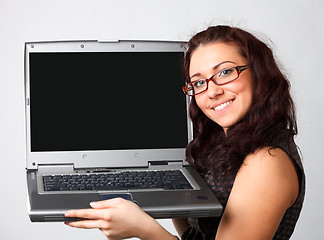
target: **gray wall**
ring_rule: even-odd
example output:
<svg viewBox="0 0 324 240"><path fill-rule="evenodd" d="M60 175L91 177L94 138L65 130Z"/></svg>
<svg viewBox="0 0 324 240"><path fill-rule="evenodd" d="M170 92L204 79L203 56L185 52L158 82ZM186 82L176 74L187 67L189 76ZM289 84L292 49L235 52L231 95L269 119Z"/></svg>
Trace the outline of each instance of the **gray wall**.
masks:
<svg viewBox="0 0 324 240"><path fill-rule="evenodd" d="M321 139L324 134L322 125L324 121L323 110L323 92L324 40L323 17L324 3L319 0L274 0L270 1L260 0L251 1L225 0L221 1L165 0L161 1L143 0L121 0L117 1L101 0L57 0L53 1L41 0L0 0L0 124L0 150L1 162L0 187L1 191L0 204L1 217L0 232L0 239L49 239L106 239L98 230L83 230L71 229L60 223L31 224L28 218L26 207L26 195L24 161L25 155L23 74L24 41L90 39L132 39L187 40L194 33L212 24L227 23L247 29L257 34L270 43L291 81L293 94L296 101L300 134L296 140L303 153L304 161L307 177L307 193L304 208L292 239L324 239L324 207L323 203L324 190L323 171L324 163L322 153L324 147ZM175 232L169 219L160 222L168 229ZM9 184L9 180L14 172L15 179Z"/></svg>

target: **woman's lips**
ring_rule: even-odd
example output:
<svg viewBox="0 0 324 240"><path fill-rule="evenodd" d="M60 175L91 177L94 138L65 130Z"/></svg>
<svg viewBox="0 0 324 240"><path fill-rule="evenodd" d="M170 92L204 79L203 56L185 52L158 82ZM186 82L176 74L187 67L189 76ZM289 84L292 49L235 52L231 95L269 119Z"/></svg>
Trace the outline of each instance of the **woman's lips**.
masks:
<svg viewBox="0 0 324 240"><path fill-rule="evenodd" d="M222 110L233 102L233 100L230 100L226 102L218 105L216 107L212 108L217 111L221 111Z"/></svg>

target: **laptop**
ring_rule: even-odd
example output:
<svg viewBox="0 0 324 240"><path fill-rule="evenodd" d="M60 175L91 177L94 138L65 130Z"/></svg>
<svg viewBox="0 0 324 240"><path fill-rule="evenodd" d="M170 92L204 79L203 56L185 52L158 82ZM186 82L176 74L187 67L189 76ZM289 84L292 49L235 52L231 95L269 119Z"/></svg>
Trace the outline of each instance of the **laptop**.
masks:
<svg viewBox="0 0 324 240"><path fill-rule="evenodd" d="M219 216L223 209L217 198L200 176L187 162L185 156L185 147L193 138L192 124L188 116L189 98L182 93L183 78L182 69L185 47L185 42L159 41L54 41L52 42L29 42L25 44L25 98L26 120L26 169L28 196L28 208L30 220L34 222L69 221L78 220L64 217L66 210L89 208L89 202L121 197L133 201L154 218L201 217Z"/></svg>

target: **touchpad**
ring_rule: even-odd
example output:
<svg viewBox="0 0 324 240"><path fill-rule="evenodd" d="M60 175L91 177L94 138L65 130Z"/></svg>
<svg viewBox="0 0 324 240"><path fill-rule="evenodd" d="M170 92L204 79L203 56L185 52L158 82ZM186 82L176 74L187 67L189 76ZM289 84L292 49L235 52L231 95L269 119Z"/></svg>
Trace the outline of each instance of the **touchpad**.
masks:
<svg viewBox="0 0 324 240"><path fill-rule="evenodd" d="M101 201L106 200L112 199L115 198L121 198L131 201L133 201L133 198L131 194L129 193L101 193L100 195L99 193L99 198Z"/></svg>

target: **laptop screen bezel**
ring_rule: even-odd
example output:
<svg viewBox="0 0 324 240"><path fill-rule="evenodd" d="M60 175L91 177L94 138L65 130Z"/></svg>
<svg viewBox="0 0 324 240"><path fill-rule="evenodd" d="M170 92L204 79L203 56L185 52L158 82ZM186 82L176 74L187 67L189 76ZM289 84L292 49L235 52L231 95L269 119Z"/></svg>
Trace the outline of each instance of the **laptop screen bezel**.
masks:
<svg viewBox="0 0 324 240"><path fill-rule="evenodd" d="M185 152L185 148L167 149L144 149L122 150L70 151L49 151L31 152L30 109L30 95L29 62L29 54L37 52L110 52L141 52L145 51L150 52L158 51L165 52L185 52L185 47L186 43L182 41L114 41L109 42L89 41L56 41L52 42L30 42L25 44L25 98L26 132L26 169L37 169L39 165L68 165L72 164L75 168L112 168L135 167L147 167L149 162L162 161L182 161L186 166ZM192 125L189 116L187 116L188 142L192 140L193 136ZM186 96L186 101L187 115L189 106L190 98Z"/></svg>

